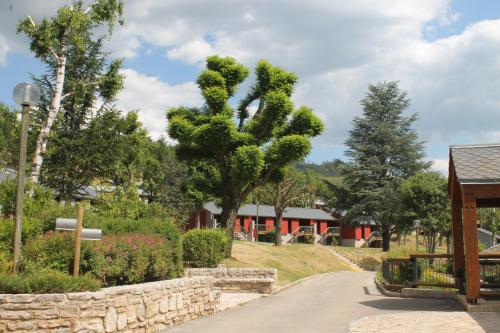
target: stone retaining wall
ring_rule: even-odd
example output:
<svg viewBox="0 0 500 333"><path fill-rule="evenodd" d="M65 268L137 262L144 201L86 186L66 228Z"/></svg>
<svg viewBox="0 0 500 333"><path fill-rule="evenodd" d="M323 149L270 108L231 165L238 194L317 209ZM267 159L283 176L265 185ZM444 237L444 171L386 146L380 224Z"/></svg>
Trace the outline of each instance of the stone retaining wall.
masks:
<svg viewBox="0 0 500 333"><path fill-rule="evenodd" d="M209 277L198 277L196 278L185 278L133 285L108 288L95 292L89 292L58 294L38 294L0 295L0 332L10 331L18 332L155 332L167 327L182 323L197 318L216 313L220 299L220 291L214 290L214 279Z"/></svg>
<svg viewBox="0 0 500 333"><path fill-rule="evenodd" d="M185 275L189 277L209 276L215 278L215 288L222 290L225 292L251 292L265 294L270 294L276 286L277 278L277 269L245 268L193 268L191 269L185 269Z"/></svg>

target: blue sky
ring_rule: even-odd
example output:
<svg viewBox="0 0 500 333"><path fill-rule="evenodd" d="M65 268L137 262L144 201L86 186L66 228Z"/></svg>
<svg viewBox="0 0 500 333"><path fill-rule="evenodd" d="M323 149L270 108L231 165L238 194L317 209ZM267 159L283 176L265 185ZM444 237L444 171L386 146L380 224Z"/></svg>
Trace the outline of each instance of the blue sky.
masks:
<svg viewBox="0 0 500 333"><path fill-rule="evenodd" d="M125 91L119 96L118 103L124 110L139 109L144 125L156 136L163 135L166 124L163 116L166 108L179 104L197 105L201 102L194 83L205 56L214 53L234 56L251 68L261 57L298 73L301 78L293 99L298 104L311 105L326 123L326 132L314 141L314 149L307 159L316 163L343 157L343 145L353 117L361 114L359 103L369 83L386 80L399 80L401 87L407 91L412 101L410 112L418 112L420 119L415 125L422 139L427 141L427 157L435 161L436 169L445 170L449 144L499 141L500 131L494 123L500 119L497 75L500 71L498 36L500 32L500 1L432 0L394 2L380 0L375 7L369 0L357 0L348 5L341 1L326 3L314 0L308 4L298 1L283 2L278 11L274 3L265 4L260 1L231 2L227 0L213 1L208 5L202 1L178 1L143 3L131 0L126 2L126 26L117 29L109 47L115 57L124 57ZM29 14L37 19L51 13L64 0L50 1L0 0L0 101L12 104L11 90L16 83L30 80L30 73L37 75L44 72L44 66L30 55L26 40L16 35L13 26L18 19ZM11 13L5 10L11 2L14 8ZM471 109L476 118L470 120ZM242 87L243 93L248 83Z"/></svg>

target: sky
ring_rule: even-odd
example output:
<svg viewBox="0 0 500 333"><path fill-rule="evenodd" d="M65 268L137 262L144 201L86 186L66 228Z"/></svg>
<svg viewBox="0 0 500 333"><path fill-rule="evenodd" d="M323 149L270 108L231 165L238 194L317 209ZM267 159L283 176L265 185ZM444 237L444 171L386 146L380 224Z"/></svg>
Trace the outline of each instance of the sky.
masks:
<svg viewBox="0 0 500 333"><path fill-rule="evenodd" d="M480 0L310 0L306 1L284 0L125 0L125 24L116 27L111 40L106 45L112 56L125 59L122 71L126 84L115 103L125 111L138 110L142 122L154 138L166 135L165 111L170 107L182 105L197 106L203 104L195 81L207 55L217 54L234 57L252 70L260 58L298 74L299 80L292 98L296 106L306 105L312 107L325 123L325 133L313 140L313 151L306 159L312 163L344 158L345 143L354 117L362 114L360 103L370 83L398 80L401 89L406 90L412 102L407 114L418 113L419 119L414 125L421 139L426 142L426 159L433 161L433 168L446 173L449 144L485 143L498 142L500 137L500 1ZM0 0L0 101L13 106L12 89L17 83L30 80L31 75L41 75L46 68L30 54L28 41L16 32L16 22L30 14L35 20L54 15L57 8L70 2L63 0ZM244 95L254 78L252 74L239 89L240 96Z"/></svg>

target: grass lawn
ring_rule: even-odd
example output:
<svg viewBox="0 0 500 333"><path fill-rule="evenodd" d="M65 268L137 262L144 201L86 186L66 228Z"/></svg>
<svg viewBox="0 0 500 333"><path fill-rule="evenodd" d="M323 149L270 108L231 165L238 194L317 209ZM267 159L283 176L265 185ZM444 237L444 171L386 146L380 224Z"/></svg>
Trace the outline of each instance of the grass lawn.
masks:
<svg viewBox="0 0 500 333"><path fill-rule="evenodd" d="M412 235L408 235L405 244L401 240L401 245L396 241L391 241L390 252L383 252L381 248L359 248L340 246L335 246L334 248L337 252L341 253L355 262L356 262L366 269L370 269L368 267L364 267L364 263L368 263L376 261L381 264L382 258L387 257L408 258L409 254L418 253L426 253L425 247L423 241L423 236L419 237L419 252L416 251L416 236ZM443 241L443 245L436 248L436 253L446 253L446 244L444 239Z"/></svg>
<svg viewBox="0 0 500 333"><path fill-rule="evenodd" d="M346 270L351 270L350 267L338 259L329 252L327 247L315 245L295 244L278 247L268 243L259 243L243 241L234 241L232 259L227 259L222 263L227 267L244 267L267 268L278 268L278 282L280 286L300 279L309 276L322 273Z"/></svg>

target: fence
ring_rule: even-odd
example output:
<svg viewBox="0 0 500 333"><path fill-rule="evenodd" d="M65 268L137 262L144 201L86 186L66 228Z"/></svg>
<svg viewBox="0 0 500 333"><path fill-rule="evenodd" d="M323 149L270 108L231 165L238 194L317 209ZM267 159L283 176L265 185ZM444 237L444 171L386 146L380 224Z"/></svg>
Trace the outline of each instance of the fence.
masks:
<svg viewBox="0 0 500 333"><path fill-rule="evenodd" d="M479 256L481 287L487 290L495 289L500 290L500 253L483 253L479 255Z"/></svg>
<svg viewBox="0 0 500 333"><path fill-rule="evenodd" d="M429 286L436 287L451 288L456 286L453 268L454 264L454 257L450 254L411 254L409 258L387 258L382 261L382 274L389 287L397 288L408 287ZM500 253L481 253L479 256L480 275L481 287L483 291L500 291Z"/></svg>
<svg viewBox="0 0 500 333"><path fill-rule="evenodd" d="M382 275L387 283L396 287L410 287L427 286L442 287L446 288L455 286L455 281L453 273L453 256L446 254L413 254L408 258L388 258L383 260L382 265Z"/></svg>

